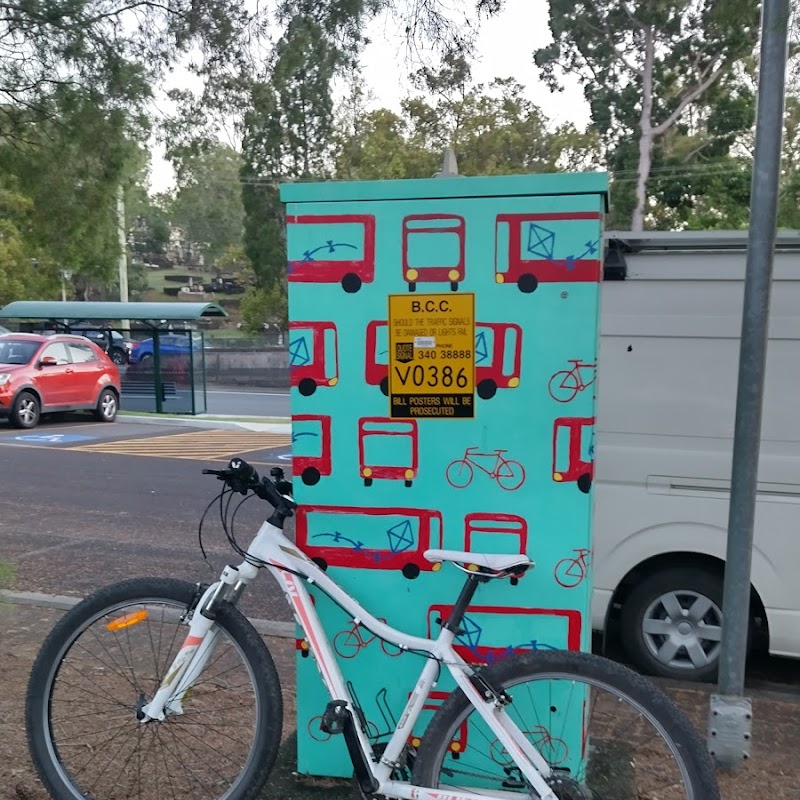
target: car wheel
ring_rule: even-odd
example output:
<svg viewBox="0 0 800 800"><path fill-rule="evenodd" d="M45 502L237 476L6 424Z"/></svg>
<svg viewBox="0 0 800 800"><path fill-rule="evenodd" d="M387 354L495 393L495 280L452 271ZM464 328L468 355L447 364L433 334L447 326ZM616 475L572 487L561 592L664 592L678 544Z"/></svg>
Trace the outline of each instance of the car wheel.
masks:
<svg viewBox="0 0 800 800"><path fill-rule="evenodd" d="M124 351L118 348L114 348L111 352L111 359L114 364L118 365L122 365L126 363L126 359Z"/></svg>
<svg viewBox="0 0 800 800"><path fill-rule="evenodd" d="M40 403L37 397L31 392L27 391L23 391L15 399L10 417L11 424L17 428L27 429L34 428L38 422L40 417L41 409Z"/></svg>
<svg viewBox="0 0 800 800"><path fill-rule="evenodd" d="M713 680L717 672L721 642L722 616L723 576L708 569L691 568L669 569L649 575L639 582L625 601L621 612L621 628L622 644L629 659L644 673L675 679L701 681Z"/></svg>
<svg viewBox="0 0 800 800"><path fill-rule="evenodd" d="M114 390L106 388L102 391L98 400L94 415L97 420L101 422L114 422L116 418L119 406L117 396Z"/></svg>

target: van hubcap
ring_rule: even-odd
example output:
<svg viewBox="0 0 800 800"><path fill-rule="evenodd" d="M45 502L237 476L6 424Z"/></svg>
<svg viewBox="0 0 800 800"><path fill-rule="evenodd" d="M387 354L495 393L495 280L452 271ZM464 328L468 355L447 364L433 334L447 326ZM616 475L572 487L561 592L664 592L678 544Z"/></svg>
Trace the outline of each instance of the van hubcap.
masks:
<svg viewBox="0 0 800 800"><path fill-rule="evenodd" d="M677 590L660 595L647 609L642 622L643 638L648 649L659 662L671 668L690 670L707 667L718 659L721 642L722 610L709 598L697 592L686 590Z"/></svg>

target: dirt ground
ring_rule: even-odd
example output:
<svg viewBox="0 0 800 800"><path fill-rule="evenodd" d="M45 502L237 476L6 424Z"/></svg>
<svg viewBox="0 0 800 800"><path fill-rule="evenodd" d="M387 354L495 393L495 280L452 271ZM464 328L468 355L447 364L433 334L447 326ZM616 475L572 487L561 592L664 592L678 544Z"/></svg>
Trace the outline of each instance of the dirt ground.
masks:
<svg viewBox="0 0 800 800"><path fill-rule="evenodd" d="M4 604L0 606L0 800L48 800L48 796L39 782L29 758L24 726L24 700L29 672L42 641L62 612L50 609ZM784 695L753 692L754 720L752 758L736 773L718 775L724 800L751 800L756 797L772 800L797 800L800 795L800 698ZM284 689L285 715L283 748L278 765L263 796L286 800L345 800L354 796L349 785L340 781L298 779L293 775L295 746L293 724L295 715L294 640L267 638L267 642L280 673ZM669 686L668 690L701 731L705 732L709 688Z"/></svg>

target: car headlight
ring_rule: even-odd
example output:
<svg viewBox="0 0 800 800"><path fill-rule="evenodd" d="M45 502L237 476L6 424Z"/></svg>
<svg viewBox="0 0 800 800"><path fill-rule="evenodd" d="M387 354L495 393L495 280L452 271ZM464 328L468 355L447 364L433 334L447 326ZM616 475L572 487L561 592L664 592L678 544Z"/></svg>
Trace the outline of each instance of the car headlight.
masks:
<svg viewBox="0 0 800 800"><path fill-rule="evenodd" d="M11 382L12 376L10 373L0 373L0 387L1 387Z"/></svg>

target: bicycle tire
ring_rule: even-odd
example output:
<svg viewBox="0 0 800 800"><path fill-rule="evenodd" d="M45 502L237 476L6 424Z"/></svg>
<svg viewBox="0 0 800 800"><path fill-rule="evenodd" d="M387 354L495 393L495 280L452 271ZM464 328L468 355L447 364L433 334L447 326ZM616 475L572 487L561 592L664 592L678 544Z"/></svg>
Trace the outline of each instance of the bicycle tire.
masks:
<svg viewBox="0 0 800 800"><path fill-rule="evenodd" d="M579 381L573 370L562 370L554 374L550 379L548 383L548 391L553 400L562 403L569 403L577 396L581 388ZM561 383L556 382L558 378L562 378Z"/></svg>
<svg viewBox="0 0 800 800"><path fill-rule="evenodd" d="M356 657L366 645L364 643L357 630L348 629L340 631L334 636L333 645L335 652L341 657L347 659L351 659Z"/></svg>
<svg viewBox="0 0 800 800"><path fill-rule="evenodd" d="M460 459L450 463L446 469L446 479L450 485L457 489L463 489L470 485L474 476L474 471L472 466L467 459ZM460 473L462 468L466 468L466 480L463 480ZM455 471L451 474L452 468L459 468L459 474L457 480Z"/></svg>
<svg viewBox="0 0 800 800"><path fill-rule="evenodd" d="M131 604L164 602L174 604L177 611L188 606L197 590L194 584L174 579L135 578L102 588L76 605L63 616L46 638L33 666L26 695L26 728L31 756L40 778L53 797L62 800L76 800L87 796L73 781L68 769L62 762L54 741L51 703L56 679L74 645L79 644L81 635L105 615ZM275 763L281 738L283 709L279 679L273 660L262 639L246 618L232 605L221 603L215 623L235 646L252 680L256 713L255 735L245 765L228 788L220 790L223 800L255 800L260 794ZM220 723L212 711L210 724ZM143 729L132 712L131 722ZM193 796L197 789L193 786L185 796ZM206 696L213 696L213 690L205 689ZM184 766L187 776L197 781ZM175 770L178 775L181 768L176 762ZM162 726L170 723L148 723ZM194 681L195 691L200 681ZM158 739L156 730L152 739ZM162 763L167 764L166 754Z"/></svg>
<svg viewBox="0 0 800 800"><path fill-rule="evenodd" d="M501 488L507 491L514 491L520 488L525 481L526 475L524 468L520 463L514 460L507 459L503 459L498 466L496 477L496 481ZM504 467L508 468L509 474L501 475L500 470Z"/></svg>
<svg viewBox="0 0 800 800"><path fill-rule="evenodd" d="M584 567L579 558L571 558L567 557L560 560L556 565L554 569L554 576L556 581L561 587L569 589L575 588L581 584L585 578L588 570ZM576 567L580 574L578 575L570 574L569 570ZM570 578L570 583L563 580L564 577ZM564 565L565 569L559 569Z"/></svg>
<svg viewBox="0 0 800 800"><path fill-rule="evenodd" d="M687 800L721 800L713 765L702 740L686 717L658 687L628 668L607 659L589 653L561 651L526 653L515 655L484 670L482 674L495 688L517 683L524 679L547 676L584 681L588 679L600 686L609 687L625 698L631 700L655 720L662 729L686 779ZM431 720L418 750L411 781L413 785L438 788L438 777L448 749L445 743L450 742L456 729L465 723L465 714L473 707L462 691L457 688L445 701Z"/></svg>

